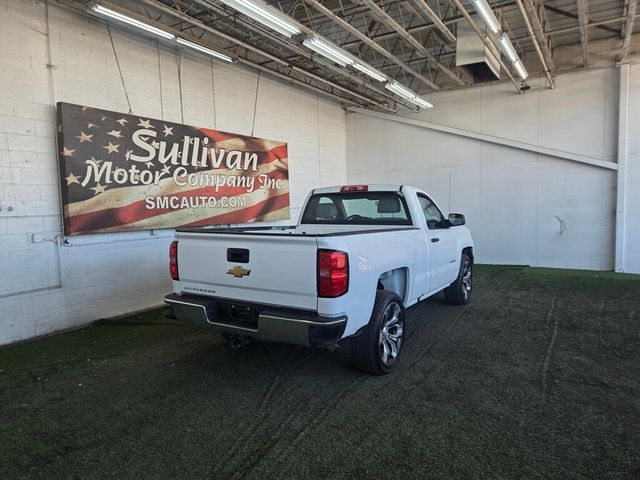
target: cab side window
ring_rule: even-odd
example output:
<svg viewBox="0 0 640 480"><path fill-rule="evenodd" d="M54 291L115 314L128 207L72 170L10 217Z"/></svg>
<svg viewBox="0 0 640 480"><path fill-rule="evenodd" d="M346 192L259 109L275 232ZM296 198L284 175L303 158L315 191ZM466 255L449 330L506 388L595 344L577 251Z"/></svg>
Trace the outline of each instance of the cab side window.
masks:
<svg viewBox="0 0 640 480"><path fill-rule="evenodd" d="M421 209L425 217L426 222L429 229L433 229L444 228L444 219L440 211L436 205L428 198L423 196L419 196L418 199L420 203Z"/></svg>

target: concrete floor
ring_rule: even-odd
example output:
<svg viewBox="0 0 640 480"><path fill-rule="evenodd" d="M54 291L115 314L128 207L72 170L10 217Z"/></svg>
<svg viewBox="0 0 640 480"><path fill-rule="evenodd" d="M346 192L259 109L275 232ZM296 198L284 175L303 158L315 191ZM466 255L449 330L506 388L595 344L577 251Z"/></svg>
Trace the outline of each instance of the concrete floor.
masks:
<svg viewBox="0 0 640 480"><path fill-rule="evenodd" d="M276 344L255 344L242 351L232 351L217 334L169 322L156 311L117 320L104 320L81 330L0 349L0 479L33 478L298 478L462 478L467 479L640 478L640 278L630 276L509 267L478 267L473 301L468 307L453 307L434 297L408 311L408 339L398 371L386 377L370 377L352 369L347 351L336 352Z"/></svg>

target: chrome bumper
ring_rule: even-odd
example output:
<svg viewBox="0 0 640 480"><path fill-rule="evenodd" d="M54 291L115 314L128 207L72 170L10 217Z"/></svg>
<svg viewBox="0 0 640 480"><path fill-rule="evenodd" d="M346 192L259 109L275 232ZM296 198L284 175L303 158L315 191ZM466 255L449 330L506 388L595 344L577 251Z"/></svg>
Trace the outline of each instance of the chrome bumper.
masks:
<svg viewBox="0 0 640 480"><path fill-rule="evenodd" d="M250 337L256 340L304 345L334 346L344 333L347 320L346 316L334 318L322 317L307 311L274 308L269 306L215 299L192 295L169 294L164 298L171 310L167 316L182 322L213 328L218 331L230 334ZM232 307L251 312L254 321L239 321L224 313Z"/></svg>

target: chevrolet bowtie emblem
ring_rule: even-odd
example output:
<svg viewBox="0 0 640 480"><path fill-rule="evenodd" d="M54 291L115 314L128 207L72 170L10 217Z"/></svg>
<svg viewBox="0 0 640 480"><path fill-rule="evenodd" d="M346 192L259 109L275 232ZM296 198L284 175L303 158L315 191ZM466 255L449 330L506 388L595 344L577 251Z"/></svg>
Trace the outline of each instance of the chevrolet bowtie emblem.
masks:
<svg viewBox="0 0 640 480"><path fill-rule="evenodd" d="M241 277L250 275L251 271L250 269L245 269L240 266L237 266L230 268L227 270L227 274L233 275L234 277L239 278Z"/></svg>

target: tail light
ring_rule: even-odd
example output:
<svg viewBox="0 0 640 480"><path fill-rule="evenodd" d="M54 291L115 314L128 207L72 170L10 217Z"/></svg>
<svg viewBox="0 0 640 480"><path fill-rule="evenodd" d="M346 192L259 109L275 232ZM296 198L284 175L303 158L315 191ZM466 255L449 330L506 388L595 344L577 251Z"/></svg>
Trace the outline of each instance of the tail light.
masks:
<svg viewBox="0 0 640 480"><path fill-rule="evenodd" d="M368 185L349 185L347 186L343 186L340 188L340 192L364 192L368 191Z"/></svg>
<svg viewBox="0 0 640 480"><path fill-rule="evenodd" d="M170 244L169 255L169 267L172 280L179 280L178 261L178 241L174 241Z"/></svg>
<svg viewBox="0 0 640 480"><path fill-rule="evenodd" d="M334 298L345 294L348 290L348 256L345 252L322 249L318 251L318 297L325 297Z"/></svg>

